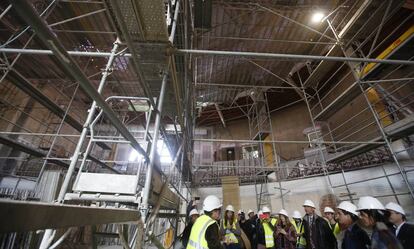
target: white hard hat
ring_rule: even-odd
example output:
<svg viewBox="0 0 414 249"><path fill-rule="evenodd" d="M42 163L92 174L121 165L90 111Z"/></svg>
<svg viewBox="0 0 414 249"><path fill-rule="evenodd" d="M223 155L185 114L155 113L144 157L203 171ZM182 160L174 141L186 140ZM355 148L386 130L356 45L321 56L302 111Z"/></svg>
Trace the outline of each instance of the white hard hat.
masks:
<svg viewBox="0 0 414 249"><path fill-rule="evenodd" d="M357 209L357 207L355 205L348 201L344 201L340 203L337 207L339 209L346 211L355 215L357 216L360 214L356 211Z"/></svg>
<svg viewBox="0 0 414 249"><path fill-rule="evenodd" d="M310 200L305 200L303 206L307 206L315 208L315 204Z"/></svg>
<svg viewBox="0 0 414 249"><path fill-rule="evenodd" d="M235 212L234 207L231 205L227 205L226 210L226 211L230 211Z"/></svg>
<svg viewBox="0 0 414 249"><path fill-rule="evenodd" d="M400 213L400 214L405 215L405 211L404 210L401 206L396 203L392 202L389 202L391 203L386 204L385 208L388 210L390 210Z"/></svg>
<svg viewBox="0 0 414 249"><path fill-rule="evenodd" d="M285 216L288 217L289 217L288 212L284 209L282 209L278 212L279 216L280 214Z"/></svg>
<svg viewBox="0 0 414 249"><path fill-rule="evenodd" d="M198 211L196 209L192 209L189 214L189 216L195 215L199 215Z"/></svg>
<svg viewBox="0 0 414 249"><path fill-rule="evenodd" d="M250 209L249 209L247 213L247 214L254 213L254 211Z"/></svg>
<svg viewBox="0 0 414 249"><path fill-rule="evenodd" d="M381 202L377 199L373 197L369 196L365 196L360 198L358 203L358 207L357 211L364 210L373 210L371 209L380 210L385 210L385 208Z"/></svg>
<svg viewBox="0 0 414 249"><path fill-rule="evenodd" d="M238 214L240 214L244 213L243 210L238 210Z"/></svg>
<svg viewBox="0 0 414 249"><path fill-rule="evenodd" d="M335 211L330 207L326 206L324 209L324 213L335 213Z"/></svg>
<svg viewBox="0 0 414 249"><path fill-rule="evenodd" d="M297 219L301 219L302 217L301 213L299 211L295 210L292 215L292 218Z"/></svg>
<svg viewBox="0 0 414 249"><path fill-rule="evenodd" d="M204 199L203 206L203 210L209 212L213 211L212 210L221 208L222 206L221 202L220 202L219 198L213 195L209 195Z"/></svg>
<svg viewBox="0 0 414 249"><path fill-rule="evenodd" d="M262 212L265 213L269 213L272 211L266 206L265 205L262 209Z"/></svg>

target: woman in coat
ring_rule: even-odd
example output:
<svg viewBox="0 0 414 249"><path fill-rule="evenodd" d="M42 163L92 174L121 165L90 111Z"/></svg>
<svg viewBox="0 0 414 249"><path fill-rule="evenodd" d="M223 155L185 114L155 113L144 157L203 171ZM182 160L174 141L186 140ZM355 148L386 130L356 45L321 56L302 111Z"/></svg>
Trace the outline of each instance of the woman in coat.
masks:
<svg viewBox="0 0 414 249"><path fill-rule="evenodd" d="M289 219L288 214L286 210L283 209L278 212L279 217L275 230L275 245L276 249L295 249L296 246L297 236L295 227L292 225Z"/></svg>

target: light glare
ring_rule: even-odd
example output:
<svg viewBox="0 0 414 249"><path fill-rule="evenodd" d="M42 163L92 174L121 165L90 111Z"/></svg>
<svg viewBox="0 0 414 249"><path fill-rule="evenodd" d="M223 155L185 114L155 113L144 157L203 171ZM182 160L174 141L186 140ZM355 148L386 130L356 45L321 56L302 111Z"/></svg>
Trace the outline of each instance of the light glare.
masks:
<svg viewBox="0 0 414 249"><path fill-rule="evenodd" d="M321 12L317 12L313 14L312 18L312 22L317 23L321 22L324 17L324 14Z"/></svg>
<svg viewBox="0 0 414 249"><path fill-rule="evenodd" d="M160 158L161 163L171 163L173 160L168 149L163 140L159 140L157 144L157 149L158 155ZM136 150L132 149L129 155L128 161L131 162L135 162L139 161L143 159L143 156L139 153Z"/></svg>

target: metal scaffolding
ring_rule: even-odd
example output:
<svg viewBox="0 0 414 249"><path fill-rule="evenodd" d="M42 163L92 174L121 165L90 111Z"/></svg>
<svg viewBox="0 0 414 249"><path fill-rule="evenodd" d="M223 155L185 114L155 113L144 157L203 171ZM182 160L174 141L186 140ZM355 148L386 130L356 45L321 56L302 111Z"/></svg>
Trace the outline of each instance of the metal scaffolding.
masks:
<svg viewBox="0 0 414 249"><path fill-rule="evenodd" d="M58 196L47 204L18 201L0 201L0 215L11 209L14 215L3 219L21 218L15 226L3 231L9 233L1 242L10 246L33 241L35 237L43 236L39 248L55 248L69 237L80 226L91 225L93 246L117 244L127 248L142 248L149 240L159 246L164 235L172 230L177 235L180 205L188 201L193 187L219 186L223 176L238 176L241 185L255 184L257 209L271 205L271 199L279 199L284 208L286 191L283 187L285 181L323 175L331 192L336 194L345 187L346 193L340 198L356 201L353 185L380 179L387 180L389 191L376 197L394 197L398 203L404 195L414 199L413 187L406 175L414 170L406 168L403 159L413 158L414 108L414 92L409 90L413 82L414 55L411 46L414 40L413 13L408 15L387 34L384 27L401 8L403 1L357 1L349 6L338 6L323 21L324 28L314 28L271 7L248 3L227 3L229 8L246 11L231 18L229 22L238 25L237 19L255 12L266 13L296 27L294 39L275 39L237 35L217 35L209 32L225 24L219 23L209 29L194 28L193 4L187 0L105 1L62 1L87 12L74 11L75 16L53 16L57 1L32 6L27 0L16 0L2 10L1 17L20 23L7 15L12 8L24 22L24 26L14 30L0 48L0 94L1 125L0 140L0 162L11 167L2 168L1 176L16 179L14 188L0 190L2 196L13 199L45 201L44 187L52 182ZM299 103L306 107L311 126L307 128L306 139L278 139L275 131L279 125L273 115ZM217 116L224 129L230 122L244 120L249 134L243 139L222 139L213 128L198 136L196 128L213 126ZM215 49L210 40L267 44L285 44L284 51L270 52L264 49L231 51ZM228 71L228 64L243 72L246 65L271 78L271 84L256 75L251 82L215 80ZM378 166L384 174L359 181L347 179L346 171ZM29 219L37 209L43 217L54 217L62 211L78 218L57 219L52 224ZM284 159L282 146L299 145L306 147L303 157ZM269 94L294 92L294 100L272 108ZM160 140L175 159L167 165L161 163L158 148ZM267 68L274 63L285 71L293 64L296 69L283 76ZM139 159L126 160L127 152L120 158L123 149L140 153ZM22 181L35 182L35 190L23 191L19 188ZM352 116L340 117L349 107L351 102L358 104ZM96 30L82 30L69 24L85 21L85 27L93 26ZM340 173L344 184L332 184L332 173ZM290 46L305 45L310 49L292 54ZM38 72L25 70L30 63L43 65ZM397 190L393 181L397 176L404 184L404 190ZM77 34L83 34L81 45L73 45ZM396 171L391 172L383 165L391 161ZM278 185L276 192L269 189L272 180ZM44 235L36 235L33 230L45 229ZM166 122L172 123L174 128L167 130ZM58 180L64 180L59 189ZM31 226L24 226L28 219ZM80 218L93 217L88 221Z"/></svg>
<svg viewBox="0 0 414 249"><path fill-rule="evenodd" d="M323 20L328 24L324 34L331 33L336 42L326 56L271 53L201 50L177 50L178 53L193 55L196 62L198 58L207 57L209 61L218 61L218 58L238 57L254 59L258 61L283 60L311 61L310 65L296 71L291 76L296 86L269 85L239 84L220 83L194 80L194 85L202 90L203 97L213 93L215 87L224 86L219 91L232 93L236 89L249 93L261 90L268 91L285 88L297 89L303 92L303 97L292 104L304 101L307 107L314 132L322 125L320 136L312 141L277 140L263 141L253 139L194 138L200 148L209 143L215 148L222 144L234 143L236 147L245 145L261 147L264 143L279 144L309 144L317 148L317 155L311 160L299 160L293 163L279 164L277 170L284 169L289 173L282 180L296 179L309 176L324 175L331 190L334 191L338 186L332 184L329 174L341 173L344 184L339 187L345 187L347 194L341 197L355 201L352 190L353 181L346 179L345 171L366 167L379 166L382 170L390 192L377 197L394 196L397 202L400 195L408 195L413 198L412 187L407 178L408 169L401 167L401 155L412 150L412 125L412 91L407 90L412 82L412 51L408 52L412 39L413 27L406 25L413 16L408 14L390 33L383 32L382 26L396 14L401 6L401 0L386 4L384 2L366 3L358 7L354 15L340 32L336 31L332 23L336 16ZM209 164L194 158L196 173L194 180L201 186L220 185L216 178L227 174L227 168L232 168L232 174L239 175L241 184L254 183L258 176L251 175L255 170L264 168L264 164L259 162L266 158L261 156L258 161L246 163L242 159L231 162L215 162ZM362 104L366 105L344 121L333 126L329 120L361 95L365 99ZM407 190L397 192L390 177L399 175L387 172L383 165L387 162L393 162ZM250 128L254 126L248 112L254 108L254 103L241 104L234 100L228 109L237 108L242 109L242 115L233 119L247 118ZM380 50L399 32L403 34L385 51ZM397 139L407 145L397 152L391 143ZM378 98L371 100L370 89L374 89L379 93ZM370 45L368 56L361 54L362 47ZM373 11L374 15L369 15L367 22L359 22L365 14ZM388 110L379 110L378 105L387 105ZM380 24L367 29L377 19ZM203 119L201 125L208 125L208 119ZM358 36L364 37L363 41L355 42ZM266 68L265 73L277 76ZM383 120L394 119L388 125ZM375 180L379 177L367 178L366 181ZM291 103L276 110L290 107ZM408 31L403 30L403 26L408 27ZM269 109L269 114L275 111ZM227 124L232 119L226 119ZM327 76L327 72L334 72ZM338 28L343 26L336 24ZM379 40L380 34L383 39ZM357 76L350 80L353 75ZM383 71L382 75L377 73Z"/></svg>
<svg viewBox="0 0 414 249"><path fill-rule="evenodd" d="M148 71L140 71L147 62L150 50L173 43L177 36L181 42L184 38L183 26L187 25L182 12L188 10L178 1L149 1L140 3L140 8L157 8L160 27L168 37L159 37L159 42L147 43L146 47L140 47L148 37L142 36L138 42L128 35L129 31L122 18L130 18L143 21L137 25L149 25L148 20L133 17L139 13L128 13L127 17L118 11L126 9L116 1L107 1L104 8L61 21L48 24L27 1L15 1L1 14L2 18L10 8L14 9L36 33L40 41L49 49L48 54L56 58L54 63L63 69L63 74L57 75L59 79L69 78L80 84L73 84L71 95L65 96L67 105L64 109L44 94L24 75L19 73L14 67L21 56L40 54L30 49L29 55L25 50L35 35L31 36L22 49L17 49L17 56L10 62L6 52L11 41L23 35L29 28L16 36L12 35L7 44L2 44L2 62L5 66L1 80L11 81L28 95L45 107L45 112L52 113L60 118L52 129L26 129L11 119L8 124L16 129L2 132L6 137L1 140L3 144L38 158L36 162L40 165L34 178L26 176L27 172L12 172L11 176L19 179L12 193L14 197L21 179L37 182L39 189L43 187L46 169L51 170L51 163L66 167L67 171L57 198L57 203L74 202L88 206L90 202L114 208L113 215L104 209L79 209L78 214L76 206L65 205L67 213L78 216L79 220L68 220L69 224L31 224L38 227L33 229L46 228L40 248L54 248L64 241L73 230L68 228L60 238L53 239L59 233L56 228L76 227L86 225L94 225L94 234L106 237L115 234L116 240L101 240L95 243L109 243L122 244L128 248L142 248L144 242L143 238L152 232L162 234L164 228L156 225L165 218L157 218L159 210L164 210L168 213L179 208L180 203L188 200L180 192L185 183L182 179L184 170L184 156L181 143L183 133L190 134L181 123L179 132L176 125L173 133L166 131L162 119L170 115L175 120L182 120L181 111L184 107L180 97L175 100L167 92L166 85L173 96L182 96L177 76L182 70L175 61L176 56L160 53L158 60L152 62L154 66L162 68L161 88L148 88ZM89 55L85 67L79 68L84 60L67 52L63 44L52 32L50 28L80 19L91 18L104 12L112 17L119 24L117 32L120 38L115 41L102 71L91 75L86 75L87 66L94 62L94 55ZM121 84L119 92L105 85L109 78L117 80L120 75L117 71L125 70L125 58L129 58L135 69L139 85L143 90L143 97L136 97L135 93L126 91ZM119 161L113 159L120 150L118 144L128 144L142 156L142 160L126 163L127 172L131 171L137 175L126 174L125 169L119 168ZM41 207L51 215L60 212L61 205L49 204L39 207L23 203L22 209L15 209L16 217ZM174 156L174 161L167 166L162 166L157 156L157 148L161 139ZM17 243L16 236L26 236L25 239L33 239L34 233L23 235L15 232L25 232L32 229L19 227L17 223L15 228L9 228L6 232L14 232L7 237L8 243ZM76 113L72 105L85 95L93 100L86 117L83 118L85 107L77 105ZM13 107L20 110L21 115L36 121L42 126L53 123L41 120L30 113L27 108ZM146 117L142 125L145 131L143 137L139 132L131 133L127 126L134 122L141 123L142 116ZM55 145L63 143L67 140L75 147L66 147L64 155L55 153ZM8 136L33 138L32 145L10 140ZM177 229L178 219L173 215L167 219L172 224L171 228ZM96 184L105 184L113 180L111 193ZM68 133L66 122L82 134L79 135ZM98 224L119 223L133 221L132 225L124 226L102 225ZM149 112L144 113L137 109L144 99ZM9 157L5 159L24 163L33 159ZM101 74L97 91L91 80ZM47 152L35 147L43 142L48 146ZM105 99L108 90L119 94ZM128 182L132 184L126 195L123 192ZM10 208L12 204L6 201L1 209ZM47 8L51 13L55 6L53 1ZM109 122L115 129L103 129ZM163 238L158 236L151 239L154 243ZM166 101L168 106L166 112L161 112ZM155 122L152 126L151 112L155 118ZM84 91L78 95L78 85ZM96 218L85 220L85 215ZM113 217L109 219L101 218L109 215ZM74 112L82 118L72 116ZM175 88L170 90L171 81ZM124 56L128 49L131 53ZM133 96L124 96L126 92ZM19 168L27 168L26 164ZM125 110L124 102L128 103ZM167 19L164 14L167 9ZM15 216L7 217L13 220ZM134 116L130 119L131 111Z"/></svg>

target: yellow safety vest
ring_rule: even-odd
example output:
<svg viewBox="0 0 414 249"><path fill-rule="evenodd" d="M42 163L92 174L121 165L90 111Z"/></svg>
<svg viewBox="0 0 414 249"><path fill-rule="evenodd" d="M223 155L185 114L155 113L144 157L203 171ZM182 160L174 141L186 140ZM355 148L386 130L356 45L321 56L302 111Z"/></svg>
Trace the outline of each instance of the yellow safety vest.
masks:
<svg viewBox="0 0 414 249"><path fill-rule="evenodd" d="M335 236L336 237L341 231L339 225L339 223L336 223L334 227L333 232Z"/></svg>
<svg viewBox="0 0 414 249"><path fill-rule="evenodd" d="M231 232L229 233L225 233L225 241L231 243L237 243L239 242L235 234ZM222 225L224 230L229 229L234 229L234 231L237 227L236 226L236 220L234 220L232 225L229 224L228 223L226 227L224 220L223 219Z"/></svg>
<svg viewBox="0 0 414 249"><path fill-rule="evenodd" d="M210 217L206 215L202 215L197 219L192 228L191 231L188 244L186 248L187 249L208 249L208 244L205 238L205 234L208 227L213 224L217 222Z"/></svg>
<svg viewBox="0 0 414 249"><path fill-rule="evenodd" d="M297 233L297 234L301 233L303 234L304 232L304 226L303 221L302 221L300 226L298 227L295 220L293 219L292 218L291 222L295 228L295 229ZM299 237L298 235L297 240L297 245L307 246L306 245L306 240L303 235L301 236Z"/></svg>
<svg viewBox="0 0 414 249"><path fill-rule="evenodd" d="M274 231L267 222L262 222L265 234L265 238L266 248L272 248L275 246L274 239L273 235ZM276 224L277 220L273 218L271 218L270 222L274 227Z"/></svg>

